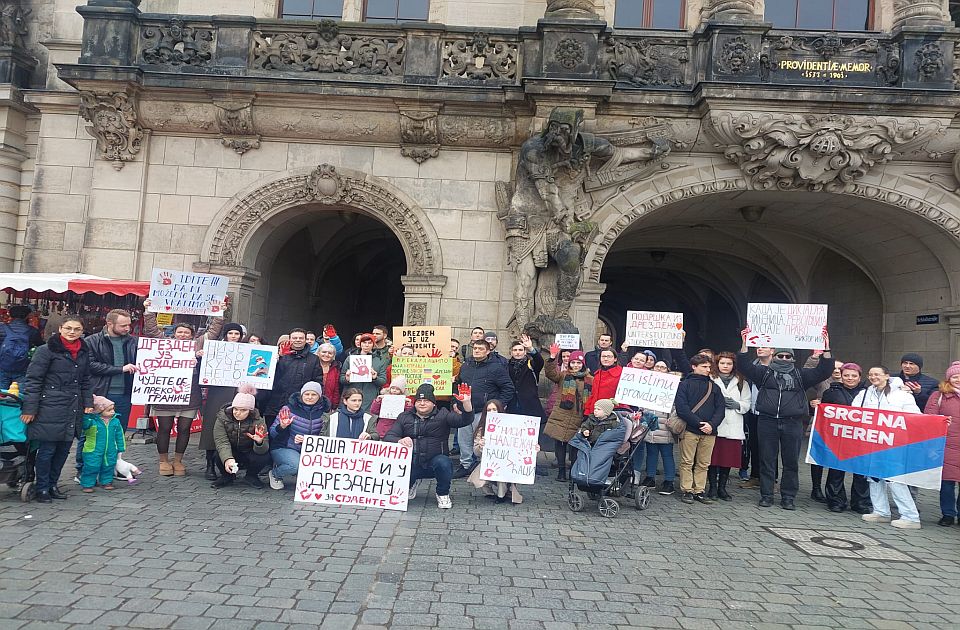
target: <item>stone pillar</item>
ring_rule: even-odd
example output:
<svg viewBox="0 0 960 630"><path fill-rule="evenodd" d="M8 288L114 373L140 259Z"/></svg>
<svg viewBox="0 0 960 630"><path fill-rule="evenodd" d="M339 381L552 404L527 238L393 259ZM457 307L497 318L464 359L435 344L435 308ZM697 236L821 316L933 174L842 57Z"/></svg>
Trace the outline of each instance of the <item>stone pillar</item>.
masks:
<svg viewBox="0 0 960 630"><path fill-rule="evenodd" d="M600 305L602 296L606 289L606 284L592 281L585 281L581 286L579 294L574 303L572 311L572 318L581 335L581 343L584 348L592 348L596 337L596 329Z"/></svg>
<svg viewBox="0 0 960 630"><path fill-rule="evenodd" d="M447 282L447 277L442 275L405 275L400 278L405 288L404 325L440 325L440 306L443 290Z"/></svg>
<svg viewBox="0 0 960 630"><path fill-rule="evenodd" d="M949 344L948 349L949 353L947 363L960 359L960 308L956 308L942 312L944 317L949 328Z"/></svg>
<svg viewBox="0 0 960 630"><path fill-rule="evenodd" d="M704 0L701 10L702 21L714 20L721 21L744 21L761 22L764 16L765 4L764 0Z"/></svg>
<svg viewBox="0 0 960 630"><path fill-rule="evenodd" d="M27 154L15 147L4 144L0 146L0 272L10 272L15 271L17 240L19 229L19 217L21 174L21 168L23 161L27 159Z"/></svg>
<svg viewBox="0 0 960 630"><path fill-rule="evenodd" d="M209 263L197 262L192 265L192 272L219 275L227 277L229 281L228 294L230 302L230 306L225 316L231 321L241 323L253 330L262 330L265 322L259 321L254 321L253 307L256 285L261 276L258 271L244 267L218 265Z"/></svg>
<svg viewBox="0 0 960 630"><path fill-rule="evenodd" d="M84 17L84 25L80 63L116 66L125 66L134 65L138 38L139 0L89 0L87 5L78 6L77 11Z"/></svg>
<svg viewBox="0 0 960 630"><path fill-rule="evenodd" d="M894 29L907 25L919 26L924 25L938 25L942 26L950 23L949 16L944 14L942 0L894 0L894 6L893 23Z"/></svg>

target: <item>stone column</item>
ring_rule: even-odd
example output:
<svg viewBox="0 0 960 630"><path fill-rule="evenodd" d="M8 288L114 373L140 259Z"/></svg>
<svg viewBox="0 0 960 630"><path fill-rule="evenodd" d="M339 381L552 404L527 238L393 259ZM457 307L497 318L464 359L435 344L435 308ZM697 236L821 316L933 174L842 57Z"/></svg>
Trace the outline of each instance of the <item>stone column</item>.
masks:
<svg viewBox="0 0 960 630"><path fill-rule="evenodd" d="M16 258L17 238L19 231L19 217L21 174L21 166L27 155L21 150L3 143L0 147L0 272L10 272L15 271L14 265Z"/></svg>
<svg viewBox="0 0 960 630"><path fill-rule="evenodd" d="M230 301L230 306L226 314L229 320L243 324L252 330L263 331L264 321L254 321L254 313L253 304L255 296L256 283L260 279L261 275L258 271L244 267L218 265L209 263L197 262L192 265L192 270L196 273L214 274L227 277L229 281L228 294Z"/></svg>
<svg viewBox="0 0 960 630"><path fill-rule="evenodd" d="M955 308L943 312L943 315L949 328L949 345L948 349L949 353L947 361L948 365L952 361L960 357L960 308Z"/></svg>
<svg viewBox="0 0 960 630"><path fill-rule="evenodd" d="M600 304L602 296L606 289L606 284L586 280L581 286L579 294L574 303L572 311L572 318L581 335L581 343L584 348L592 348L596 335L596 330Z"/></svg>
<svg viewBox="0 0 960 630"><path fill-rule="evenodd" d="M444 323L440 321L440 304L443 290L447 282L447 277L442 275L405 275L400 278L405 288L404 325L439 325Z"/></svg>
<svg viewBox="0 0 960 630"><path fill-rule="evenodd" d="M764 17L765 4L764 0L704 0L701 10L702 21L714 20L719 21L762 21Z"/></svg>
<svg viewBox="0 0 960 630"><path fill-rule="evenodd" d="M929 25L944 25L950 23L949 16L944 14L942 0L894 0L894 6L893 23L894 29L908 25L916 26Z"/></svg>

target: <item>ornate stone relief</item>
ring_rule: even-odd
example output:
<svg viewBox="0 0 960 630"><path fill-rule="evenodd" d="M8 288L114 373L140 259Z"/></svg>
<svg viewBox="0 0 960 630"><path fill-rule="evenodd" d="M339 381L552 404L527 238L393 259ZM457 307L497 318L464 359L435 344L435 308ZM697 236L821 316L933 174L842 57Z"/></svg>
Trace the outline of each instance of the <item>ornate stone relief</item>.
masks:
<svg viewBox="0 0 960 630"><path fill-rule="evenodd" d="M138 118L136 98L124 92L100 93L84 91L79 94L81 99L80 112L83 118L91 123L86 129L96 140L100 159L112 161L115 169L120 170L126 162L135 160L142 147L144 132Z"/></svg>
<svg viewBox="0 0 960 630"><path fill-rule="evenodd" d="M516 134L515 120L508 118L488 118L458 115L444 115L439 117L439 127L443 144L464 146L500 146L514 141Z"/></svg>
<svg viewBox="0 0 960 630"><path fill-rule="evenodd" d="M889 86L894 86L898 84L902 75L902 67L901 50L899 44L893 43L886 43L882 46L882 50L879 64L877 68L877 75L881 82Z"/></svg>
<svg viewBox="0 0 960 630"><path fill-rule="evenodd" d="M915 54L915 65L920 80L923 81L935 79L943 69L944 65L944 56L940 44L935 42L931 42L920 47Z"/></svg>
<svg viewBox="0 0 960 630"><path fill-rule="evenodd" d="M780 51L786 51L803 52L816 54L825 60L829 60L838 55L852 55L860 53L874 54L879 50L879 42L876 38L858 39L844 39L836 31L817 37L805 37L783 36L776 40L773 49Z"/></svg>
<svg viewBox="0 0 960 630"><path fill-rule="evenodd" d="M339 73L351 75L381 75L388 76L401 75L405 51L405 39L401 37L375 37L340 33L339 25L331 20L322 20L314 32L279 32L253 31L253 42L251 68L258 69L300 72Z"/></svg>
<svg viewBox="0 0 960 630"><path fill-rule="evenodd" d="M586 52L583 44L575 39L571 38L566 38L559 41L554 52L554 57L561 66L570 70L574 69L584 61Z"/></svg>
<svg viewBox="0 0 960 630"><path fill-rule="evenodd" d="M24 37L28 34L27 25L27 18L32 14L31 10L22 8L20 0L0 0L0 46L7 46L24 48Z"/></svg>
<svg viewBox="0 0 960 630"><path fill-rule="evenodd" d="M427 306L429 305L425 302L409 302L407 314L405 320L405 324L411 326L426 325Z"/></svg>
<svg viewBox="0 0 960 630"><path fill-rule="evenodd" d="M728 38L722 45L715 63L717 72L725 74L739 74L752 73L757 66L758 58L758 52L754 46L742 36Z"/></svg>
<svg viewBox="0 0 960 630"><path fill-rule="evenodd" d="M215 31L211 29L187 26L181 18L173 17L166 26L148 26L142 30L142 58L146 64L181 66L203 66L212 58Z"/></svg>
<svg viewBox="0 0 960 630"><path fill-rule="evenodd" d="M443 41L442 64L442 74L444 78L477 81L487 81L493 79L508 81L515 81L517 76L519 49L516 43L501 41L492 41L486 33L478 32L470 39L457 39Z"/></svg>
<svg viewBox="0 0 960 630"><path fill-rule="evenodd" d="M605 61L610 77L618 81L629 83L638 86L658 86L679 87L685 85L685 65L690 61L687 45L672 43L666 40L649 38L639 39L630 39L610 36L606 41Z"/></svg>
<svg viewBox="0 0 960 630"><path fill-rule="evenodd" d="M763 15L763 0L704 0L701 10L701 15L704 20L723 18L733 18L738 19L751 18Z"/></svg>
<svg viewBox="0 0 960 630"><path fill-rule="evenodd" d="M755 189L802 190L840 192L865 175L877 164L885 164L909 149L920 150L930 140L944 131L943 125L935 120L924 122L914 119L903 121L891 118L858 117L837 115L805 116L790 114L754 114L745 112L712 114L705 122L705 129L715 140L727 159L739 165Z"/></svg>
<svg viewBox="0 0 960 630"><path fill-rule="evenodd" d="M411 158L419 164L439 155L440 143L440 137L437 111L400 110L401 155Z"/></svg>
<svg viewBox="0 0 960 630"><path fill-rule="evenodd" d="M217 122L221 136L221 143L241 155L250 150L259 148L261 143L261 137L257 134L254 122L251 99L242 100L215 100Z"/></svg>

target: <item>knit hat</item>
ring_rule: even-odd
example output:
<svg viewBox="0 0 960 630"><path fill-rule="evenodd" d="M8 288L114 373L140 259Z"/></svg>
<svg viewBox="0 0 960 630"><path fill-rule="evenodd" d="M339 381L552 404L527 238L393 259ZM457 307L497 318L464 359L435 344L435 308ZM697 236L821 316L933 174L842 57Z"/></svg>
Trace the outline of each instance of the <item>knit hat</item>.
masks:
<svg viewBox="0 0 960 630"><path fill-rule="evenodd" d="M311 391L316 393L321 396L323 392L322 386L319 382L311 381L304 384L301 388L300 392L301 396L307 391Z"/></svg>
<svg viewBox="0 0 960 630"><path fill-rule="evenodd" d="M374 336L370 333L363 333L360 337L360 343L369 342L373 343L376 341L375 340Z"/></svg>
<svg viewBox="0 0 960 630"><path fill-rule="evenodd" d="M583 351L578 350L571 352L568 362L578 361L585 364L585 355Z"/></svg>
<svg viewBox="0 0 960 630"><path fill-rule="evenodd" d="M107 409L112 406L114 406L114 402L102 396L95 395L93 399L93 405L94 413L100 414Z"/></svg>
<svg viewBox="0 0 960 630"><path fill-rule="evenodd" d="M948 368L946 372L946 379L948 380L954 376L960 375L960 361L954 361Z"/></svg>
<svg viewBox="0 0 960 630"><path fill-rule="evenodd" d="M860 365L855 363L846 363L841 366L841 371L854 370L858 373L862 375L863 371Z"/></svg>
<svg viewBox="0 0 960 630"><path fill-rule="evenodd" d="M922 369L923 367L923 360L922 356L916 353L905 353L901 359L901 363L906 362L911 362L915 364Z"/></svg>
<svg viewBox="0 0 960 630"><path fill-rule="evenodd" d="M406 391L407 381L405 377L401 375L394 377L390 383L388 388L396 388L404 392Z"/></svg>
<svg viewBox="0 0 960 630"><path fill-rule="evenodd" d="M498 337L496 333L491 331L487 331L484 336L484 339L488 341L497 341Z"/></svg>
<svg viewBox="0 0 960 630"><path fill-rule="evenodd" d="M251 385L244 383L237 388L237 393L232 402L232 408L252 410L256 407L256 400L255 395L256 389Z"/></svg>
<svg viewBox="0 0 960 630"><path fill-rule="evenodd" d="M789 354L793 357L795 357L796 356L793 350L794 349L782 348L776 348L774 354L775 357L778 354Z"/></svg>
<svg viewBox="0 0 960 630"><path fill-rule="evenodd" d="M599 418L604 418L608 416L612 413L616 403L611 399L601 399L594 404L594 415Z"/></svg>
<svg viewBox="0 0 960 630"><path fill-rule="evenodd" d="M655 360L657 359L656 355L653 351L649 350L645 350L641 353L649 357L651 357Z"/></svg>
<svg viewBox="0 0 960 630"><path fill-rule="evenodd" d="M433 384L425 383L419 386L416 392L416 400L427 400L436 404L436 399Z"/></svg>
<svg viewBox="0 0 960 630"><path fill-rule="evenodd" d="M236 331L240 333L242 338L244 334L244 328L240 324L236 323L226 323L221 330L221 339L226 339L227 335L230 331Z"/></svg>

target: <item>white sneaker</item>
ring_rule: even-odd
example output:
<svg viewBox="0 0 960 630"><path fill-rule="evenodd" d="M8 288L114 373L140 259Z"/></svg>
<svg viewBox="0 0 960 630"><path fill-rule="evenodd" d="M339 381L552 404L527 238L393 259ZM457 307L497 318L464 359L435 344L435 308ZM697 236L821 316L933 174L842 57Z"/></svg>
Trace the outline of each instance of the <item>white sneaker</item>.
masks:
<svg viewBox="0 0 960 630"><path fill-rule="evenodd" d="M443 509L448 509L452 508L452 502L449 495L437 495L438 508Z"/></svg>
<svg viewBox="0 0 960 630"><path fill-rule="evenodd" d="M899 529L921 529L921 523L916 521L911 521L900 518L891 522L892 526Z"/></svg>
<svg viewBox="0 0 960 630"><path fill-rule="evenodd" d="M409 490L409 497L408 501L411 501L416 498L417 494L418 487L420 482L419 478L411 484Z"/></svg>
<svg viewBox="0 0 960 630"><path fill-rule="evenodd" d="M284 490L284 483L282 479L278 479L273 476L272 470L271 468L268 472L269 485L272 489L277 490Z"/></svg>
<svg viewBox="0 0 960 630"><path fill-rule="evenodd" d="M884 516L880 514L876 513L870 513L862 515L862 520L867 522L878 523L886 523L891 521L891 516Z"/></svg>

